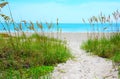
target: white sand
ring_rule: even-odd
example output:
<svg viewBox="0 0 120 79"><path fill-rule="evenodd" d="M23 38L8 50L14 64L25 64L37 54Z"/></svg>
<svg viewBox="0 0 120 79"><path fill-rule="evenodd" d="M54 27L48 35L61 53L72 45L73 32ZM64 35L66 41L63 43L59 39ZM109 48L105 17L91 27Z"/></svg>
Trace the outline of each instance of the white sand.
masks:
<svg viewBox="0 0 120 79"><path fill-rule="evenodd" d="M69 59L66 63L58 64L57 66L52 74L53 79L118 79L118 71L113 67L112 62L113 61L108 60L95 56L91 55L87 53L81 49L80 48L81 43L86 40L87 40L87 34L85 33L62 33L60 37L61 40L62 38L62 40L66 39L68 43L68 47L70 48L71 52L75 57L74 59L70 60ZM56 35L55 36L56 38Z"/></svg>

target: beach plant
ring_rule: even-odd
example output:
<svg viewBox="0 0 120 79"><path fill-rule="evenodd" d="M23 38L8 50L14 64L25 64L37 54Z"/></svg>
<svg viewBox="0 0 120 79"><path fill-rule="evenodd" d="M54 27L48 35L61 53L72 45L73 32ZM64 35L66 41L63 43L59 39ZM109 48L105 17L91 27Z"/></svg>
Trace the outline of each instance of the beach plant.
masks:
<svg viewBox="0 0 120 79"><path fill-rule="evenodd" d="M102 36L102 37L105 36L106 38L106 34L107 36L108 37L110 36L108 35L107 34L107 33L111 33L111 35L115 33L119 33L120 31L119 32L120 26L119 27L120 17L120 12L117 10L110 15L105 15L101 12L98 16L93 16L88 19L88 21L87 21L84 19L81 20L85 23L89 23L92 29L93 29L91 33L90 31L90 35L92 32L92 36L89 38L93 38L92 37L97 39L98 37L99 35L99 37Z"/></svg>
<svg viewBox="0 0 120 79"><path fill-rule="evenodd" d="M92 36L90 38L89 37L87 41L82 44L81 48L88 52L91 52L89 53L97 55L101 57L110 59L115 63L116 63L115 65L119 66L118 69L120 73L120 68L119 70L120 66L120 29L119 31L120 27L120 12L117 10L111 15L106 16L101 13L100 16L96 17L98 16L95 16L91 17L89 22L92 27L96 28L95 30L97 31L92 34L90 33ZM97 27L100 27L102 31L101 32L97 30L96 26ZM85 23L85 20L84 21ZM107 30L109 31L106 31Z"/></svg>
<svg viewBox="0 0 120 79"><path fill-rule="evenodd" d="M44 30L45 26L43 26L43 24L38 22L34 23L31 21L29 22L25 20L20 21L19 23L15 23L14 19L12 17L12 13L10 17L4 14L0 14L2 21L0 21L1 25L0 26L1 27L0 34L0 79L22 79L50 79L50 73L54 70L54 66L56 66L56 64L65 62L70 58L72 58L72 56L69 50L66 45L65 41L62 41L59 39L52 37L49 32L45 32ZM48 31L52 29L52 23L46 23ZM4 1L0 3L0 7L2 8L9 3ZM49 36L45 35L48 34ZM10 29L13 28L13 30ZM57 35L59 35L58 33Z"/></svg>

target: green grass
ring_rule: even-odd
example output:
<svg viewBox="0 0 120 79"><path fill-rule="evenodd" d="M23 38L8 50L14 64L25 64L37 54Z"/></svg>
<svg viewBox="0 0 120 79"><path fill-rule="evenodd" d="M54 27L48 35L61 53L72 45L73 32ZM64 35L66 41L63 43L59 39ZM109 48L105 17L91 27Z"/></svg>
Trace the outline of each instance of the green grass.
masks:
<svg viewBox="0 0 120 79"><path fill-rule="evenodd" d="M114 61L120 63L120 47L119 49L120 45L120 34L119 33L112 36L109 38L105 38L105 37L98 39L90 39L82 44L81 48L87 51L88 52L92 53L101 57L106 58L112 59Z"/></svg>
<svg viewBox="0 0 120 79"><path fill-rule="evenodd" d="M62 41L58 39L50 37L51 35L48 37L44 35L44 25L43 27L42 23L36 22L36 24L34 27L34 23L25 21L25 20L18 23L15 23L13 18L5 15L1 13L0 17L4 20L2 21L6 23L2 23L0 20L1 25L0 25L2 29L0 29L0 68L0 79L4 78L5 79L37 79L41 77L42 75L42 79L48 79L48 77L44 77L45 74L45 76L47 75L53 71L54 67L56 64L65 62L70 58L72 58L72 56L69 50L66 46L66 41ZM51 34L52 24L53 23L46 23L49 34ZM31 36L27 36L27 35L23 28L27 29L28 32L31 32ZM14 34L13 36L10 27L12 24L14 28ZM37 25L38 29L34 29ZM57 36L59 33L59 31L57 31ZM10 19L6 19L7 16ZM58 19L57 21L57 26L58 24ZM33 33L34 31L34 34L32 34ZM42 34L37 34L40 33ZM39 28L39 32L38 30ZM4 30L4 34L3 32ZM59 37L58 35L57 37Z"/></svg>
<svg viewBox="0 0 120 79"><path fill-rule="evenodd" d="M41 79L39 78L44 79L51 79L51 75L49 73L53 71L54 67L52 66L38 66L40 67L35 67L27 69L20 69L18 70L8 69L4 71L3 70L0 76L1 79Z"/></svg>
<svg viewBox="0 0 120 79"><path fill-rule="evenodd" d="M59 63L65 62L66 61L70 58L72 58L72 56L69 50L70 49L67 49L65 42L54 38L49 38L45 36L41 36L37 34L34 34L29 37L28 37L24 35L17 37L14 36L14 37L11 36L6 38L6 37L3 36L3 33L1 37L0 35L0 72L1 70L0 74L3 74L0 78L4 77L5 78L9 77L13 77L17 74L18 76L23 75L21 76L28 74L28 76L30 76L34 77L35 75L39 75L39 76L49 73L53 71L55 65ZM18 72L20 71L24 72L22 73ZM11 73L8 72L10 71ZM39 74L34 74L37 73ZM30 72L27 72L28 71Z"/></svg>
<svg viewBox="0 0 120 79"><path fill-rule="evenodd" d="M92 54L97 55L101 57L110 59L115 62L115 63L120 64L120 33L118 33L113 35L109 38L105 38L105 37L98 39L90 39L83 43L81 47L83 49L87 52L88 52ZM118 65L119 75L120 77L120 65Z"/></svg>
<svg viewBox="0 0 120 79"><path fill-rule="evenodd" d="M92 17L88 19L88 21L91 26L92 29L93 27L93 31L97 32L95 33L90 33L90 35L88 31L88 33L89 39L85 42L82 44L81 48L85 50L85 51L95 55L97 55L101 57L110 59L116 63L118 64L114 64L118 66L119 75L120 77L120 25L119 27L120 17L119 18L120 13L119 10L116 10L116 11L112 13L113 14L107 16L102 13L99 14L101 15L96 16L92 16ZM83 18L83 22L86 23L86 22ZM99 24L101 25L99 29ZM102 32L99 31L101 30ZM109 36L108 34L109 32ZM107 24L109 25L106 25Z"/></svg>

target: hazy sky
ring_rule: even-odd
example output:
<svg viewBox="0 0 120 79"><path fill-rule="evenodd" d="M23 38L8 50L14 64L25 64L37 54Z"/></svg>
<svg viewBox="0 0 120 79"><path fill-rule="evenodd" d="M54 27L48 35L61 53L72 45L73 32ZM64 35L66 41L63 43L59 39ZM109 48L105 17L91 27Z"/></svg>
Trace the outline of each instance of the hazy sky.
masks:
<svg viewBox="0 0 120 79"><path fill-rule="evenodd" d="M108 15L109 14L110 14L114 11L118 9L119 11L120 7L120 0L8 0L9 2L10 8L11 6L12 14L15 16L13 16L16 21L23 20L28 20L35 21L37 20L43 22L54 22L52 23L56 22L56 19L59 18L59 22L64 23L78 23L82 22L81 18L88 18L94 15L97 15L101 13L99 12L101 12ZM5 10L4 13L8 14L7 10L6 12Z"/></svg>

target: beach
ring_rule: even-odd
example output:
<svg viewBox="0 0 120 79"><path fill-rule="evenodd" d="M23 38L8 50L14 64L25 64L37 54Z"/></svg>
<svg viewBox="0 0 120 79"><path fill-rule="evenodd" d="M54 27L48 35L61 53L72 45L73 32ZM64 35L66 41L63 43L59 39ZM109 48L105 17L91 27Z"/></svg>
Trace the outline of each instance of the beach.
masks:
<svg viewBox="0 0 120 79"><path fill-rule="evenodd" d="M114 63L110 60L99 57L94 55L90 55L90 54L81 49L80 50L80 45L85 41L89 38L88 37L87 33L61 33L58 38L64 40L65 40L67 41L67 45L71 52L75 58L69 60L65 63L58 64L55 68L52 74L52 78L55 79L118 79L118 71L115 66L113 66ZM55 33L52 35L56 38L57 37L56 33Z"/></svg>
<svg viewBox="0 0 120 79"><path fill-rule="evenodd" d="M111 1L103 0L99 1L91 0L30 0L19 0L15 2L15 0L9 0L11 1L4 0L0 0L0 15L1 19L0 24L0 79L120 79L120 10L120 0L109 0Z"/></svg>

